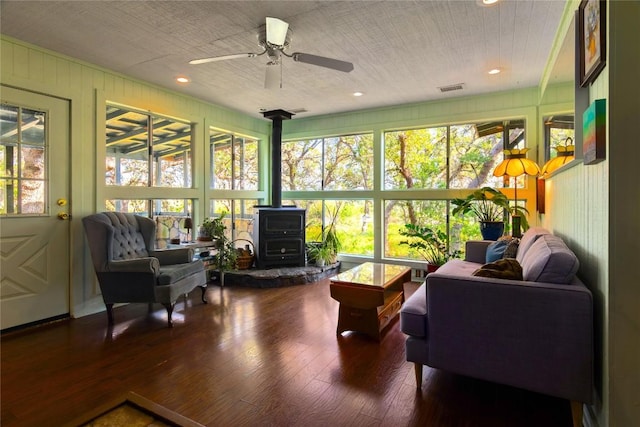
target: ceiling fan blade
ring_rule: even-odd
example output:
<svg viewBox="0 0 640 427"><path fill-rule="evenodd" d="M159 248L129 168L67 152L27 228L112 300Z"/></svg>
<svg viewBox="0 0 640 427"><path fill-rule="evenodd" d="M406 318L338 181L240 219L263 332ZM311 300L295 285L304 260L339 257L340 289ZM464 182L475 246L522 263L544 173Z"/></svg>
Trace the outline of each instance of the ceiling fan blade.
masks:
<svg viewBox="0 0 640 427"><path fill-rule="evenodd" d="M271 89L282 88L282 62L278 63L268 63L266 67L265 82L265 89Z"/></svg>
<svg viewBox="0 0 640 427"><path fill-rule="evenodd" d="M351 72L354 68L353 64L349 62L315 55L303 53L296 52L291 55L294 61L320 66L344 72Z"/></svg>
<svg viewBox="0 0 640 427"><path fill-rule="evenodd" d="M270 17L266 17L266 36L267 42L273 45L282 46L285 44L289 24L279 19Z"/></svg>
<svg viewBox="0 0 640 427"><path fill-rule="evenodd" d="M243 53L239 54L235 54L220 56L205 58L200 59L196 59L189 61L189 64L194 65L225 60L241 58L251 58L260 55L255 53Z"/></svg>

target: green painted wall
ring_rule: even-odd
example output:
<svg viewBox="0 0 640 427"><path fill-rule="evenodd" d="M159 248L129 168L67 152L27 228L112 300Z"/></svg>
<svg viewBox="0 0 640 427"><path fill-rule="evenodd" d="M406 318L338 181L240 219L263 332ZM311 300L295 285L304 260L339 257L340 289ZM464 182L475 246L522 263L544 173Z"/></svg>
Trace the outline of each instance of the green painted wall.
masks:
<svg viewBox="0 0 640 427"><path fill-rule="evenodd" d="M263 152L267 149L270 130L270 121L258 119L139 81L17 40L2 36L0 48L0 83L11 86L69 100L71 107L71 189L70 212L73 218L79 218L104 209L104 200L110 197L175 198L190 198L195 200L195 222L204 215L206 207L202 201L207 199L211 193L207 184L205 164L208 160L207 133L210 126L248 135L263 140ZM194 157L194 188L187 190L150 188L124 189L105 187L104 178L105 124L105 101L110 101L161 114L189 120L196 125ZM72 221L71 314L76 317L104 310L80 221ZM266 196L263 192L256 192L257 198Z"/></svg>
<svg viewBox="0 0 640 427"><path fill-rule="evenodd" d="M607 160L594 165L579 164L552 177L546 185L551 193L548 201L549 209L543 224L568 240L580 259L581 264L579 274L593 292L595 306L596 402L590 409L591 423L603 426L636 426L640 417L640 285L640 274L634 266L637 262L640 245L637 237L640 233L640 171L636 164L640 151L637 134L640 106L640 86L636 83L640 72L640 50L637 43L637 23L640 19L640 2L607 1L607 65L589 89L589 102L599 99L607 99Z"/></svg>

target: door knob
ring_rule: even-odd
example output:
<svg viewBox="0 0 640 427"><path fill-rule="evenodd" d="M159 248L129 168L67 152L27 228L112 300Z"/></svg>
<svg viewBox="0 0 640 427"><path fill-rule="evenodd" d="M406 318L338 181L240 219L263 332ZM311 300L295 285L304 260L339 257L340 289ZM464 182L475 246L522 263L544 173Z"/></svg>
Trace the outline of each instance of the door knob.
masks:
<svg viewBox="0 0 640 427"><path fill-rule="evenodd" d="M57 200L57 205L60 206L65 206L67 204L67 200L62 198L61 198Z"/></svg>
<svg viewBox="0 0 640 427"><path fill-rule="evenodd" d="M59 212L57 215L57 217L61 220L68 220L70 217L71 216L67 213L63 212Z"/></svg>

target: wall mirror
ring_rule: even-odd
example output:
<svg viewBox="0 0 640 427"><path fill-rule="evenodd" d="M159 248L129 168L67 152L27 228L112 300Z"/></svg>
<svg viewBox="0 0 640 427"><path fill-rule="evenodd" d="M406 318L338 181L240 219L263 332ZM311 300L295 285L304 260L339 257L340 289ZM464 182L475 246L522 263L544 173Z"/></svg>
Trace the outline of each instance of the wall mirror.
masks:
<svg viewBox="0 0 640 427"><path fill-rule="evenodd" d="M576 154L578 154L580 133L576 131L577 122L575 118L575 85L575 21L573 17L561 26L563 33L557 34L557 48L555 58L552 59L551 68L541 89L541 110L540 110L544 140L542 159L545 163L558 154L557 147L562 147L568 145L576 145ZM567 103L567 92L573 94Z"/></svg>

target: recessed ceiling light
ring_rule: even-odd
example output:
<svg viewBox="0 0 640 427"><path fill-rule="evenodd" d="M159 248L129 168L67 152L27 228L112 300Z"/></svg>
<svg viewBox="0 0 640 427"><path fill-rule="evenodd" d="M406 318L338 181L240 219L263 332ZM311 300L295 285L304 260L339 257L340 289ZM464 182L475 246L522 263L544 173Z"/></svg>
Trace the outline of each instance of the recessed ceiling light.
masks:
<svg viewBox="0 0 640 427"><path fill-rule="evenodd" d="M191 81L186 77L182 76L181 76L180 76L176 78L176 81L180 83L187 83Z"/></svg>
<svg viewBox="0 0 640 427"><path fill-rule="evenodd" d="M499 0L476 0L476 3L481 6L490 6L495 4L498 3Z"/></svg>
<svg viewBox="0 0 640 427"><path fill-rule="evenodd" d="M353 93L353 96L358 97L363 96L363 93L358 91L357 91Z"/></svg>
<svg viewBox="0 0 640 427"><path fill-rule="evenodd" d="M489 69L488 74L489 74L493 75L498 74L502 71L501 70L500 68L494 68L490 70Z"/></svg>

